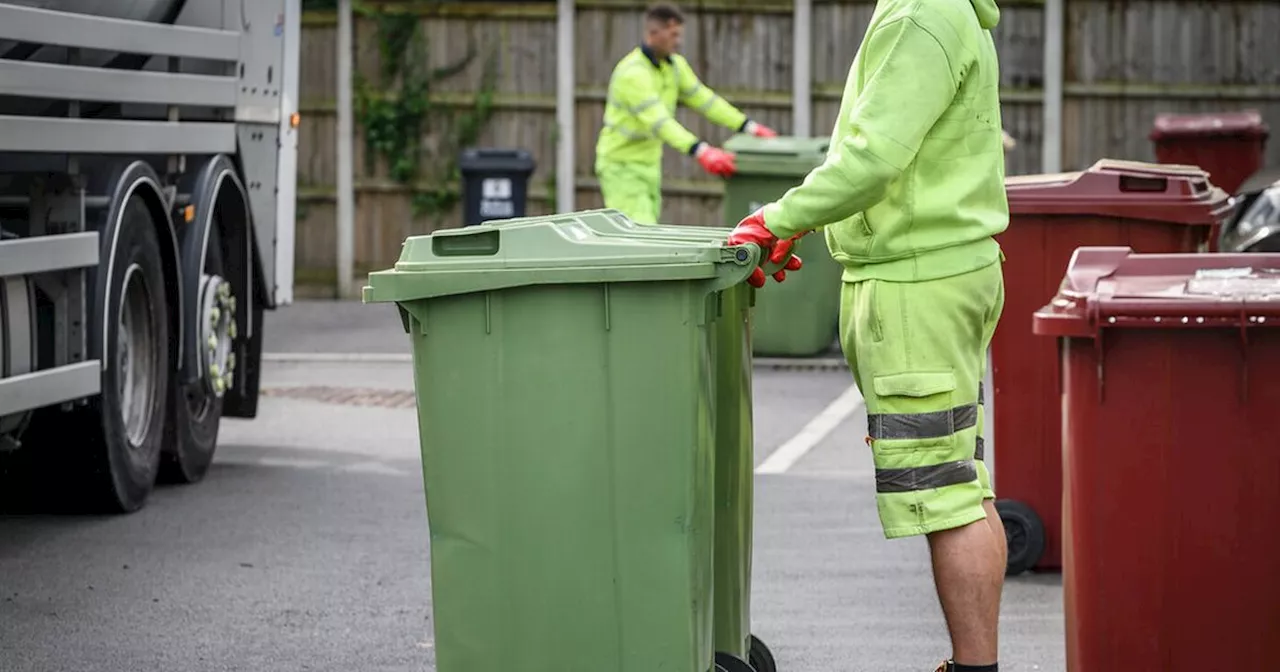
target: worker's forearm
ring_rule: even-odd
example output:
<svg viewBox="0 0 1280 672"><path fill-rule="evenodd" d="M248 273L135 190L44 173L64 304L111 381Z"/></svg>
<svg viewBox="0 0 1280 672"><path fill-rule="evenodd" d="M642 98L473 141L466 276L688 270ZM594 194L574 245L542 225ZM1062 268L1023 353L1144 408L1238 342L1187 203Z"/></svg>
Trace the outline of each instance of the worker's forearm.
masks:
<svg viewBox="0 0 1280 672"><path fill-rule="evenodd" d="M899 170L881 160L865 148L865 139L855 135L845 140L839 152L834 153L821 165L812 171L801 184L791 189L776 202L765 207L765 222L768 229L781 238L817 229L846 219L874 205L883 199L889 184L900 174Z"/></svg>

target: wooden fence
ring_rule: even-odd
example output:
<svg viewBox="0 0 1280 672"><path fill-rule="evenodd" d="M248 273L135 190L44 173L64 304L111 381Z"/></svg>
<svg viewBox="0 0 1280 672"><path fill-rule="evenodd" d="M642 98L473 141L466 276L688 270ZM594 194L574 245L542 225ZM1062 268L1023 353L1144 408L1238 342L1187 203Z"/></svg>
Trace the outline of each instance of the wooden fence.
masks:
<svg viewBox="0 0 1280 672"><path fill-rule="evenodd" d="M1280 31L1280 3L1248 0L1066 0L1062 168L1080 169L1103 157L1154 160L1148 134L1158 112L1259 110L1273 124L1280 120L1280 61L1267 57L1267 46ZM529 214L553 212L557 179L574 179L578 210L602 205L592 171L595 138L601 124L605 86L613 66L639 40L644 3L636 0L579 0L576 4L576 115L575 134L576 176L555 175L556 10L554 2L436 2L412 5L429 62L437 67L458 61L470 51L497 54L491 89L482 85L486 61L479 57L460 73L434 83L430 104L463 112L476 107L478 95L493 111L478 136L481 145L526 148L538 162L530 187ZM688 0L684 53L704 81L754 118L786 134L792 124L792 5L788 0ZM319 282L332 287L335 252L334 232L336 16L317 10L304 17L297 266L299 283ZM1044 14L1043 0L1002 0L1002 21L994 32L1001 60L1004 126L1020 143L1007 160L1009 174L1038 173L1041 165ZM393 264L404 237L459 223L457 208L443 214L414 214L411 188L389 177L385 164L366 171L361 118L356 116L356 273ZM873 0L813 0L813 129L824 136L833 125L844 80L874 6ZM721 221L721 183L705 176L694 162L669 150L664 158L664 222L709 223ZM357 73L376 79L380 57L376 20L359 18L356 25ZM677 118L697 135L719 144L730 134L684 109ZM421 159L427 167L451 162L436 149L447 144L427 133ZM1269 164L1280 158L1277 143L1268 145Z"/></svg>

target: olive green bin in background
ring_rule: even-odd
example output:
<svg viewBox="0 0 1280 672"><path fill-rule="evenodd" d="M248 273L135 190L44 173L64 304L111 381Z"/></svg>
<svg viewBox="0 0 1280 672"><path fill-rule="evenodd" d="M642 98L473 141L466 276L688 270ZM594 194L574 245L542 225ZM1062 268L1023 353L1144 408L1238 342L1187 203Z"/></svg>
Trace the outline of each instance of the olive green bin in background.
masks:
<svg viewBox="0 0 1280 672"><path fill-rule="evenodd" d="M806 357L820 354L832 347L837 337L842 268L831 257L821 230L800 239L794 251L803 261L802 270L788 273L785 282L777 283L770 279L757 298L753 321L753 351L757 356ZM758 138L740 133L729 139L723 147L735 154L737 170L726 182L723 202L724 224L731 227L767 203L777 200L791 188L800 184L812 169L824 163L830 138L804 138L796 137Z"/></svg>
<svg viewBox="0 0 1280 672"><path fill-rule="evenodd" d="M407 239L395 269L370 274L364 302L396 302L412 342L426 498L430 528L435 646L439 671L500 670L527 672L604 669L626 672L713 670L717 475L717 385L718 323L760 258L755 246L725 247L722 238L663 238L656 227L646 227L647 236L626 236L607 213L581 214L491 223Z"/></svg>

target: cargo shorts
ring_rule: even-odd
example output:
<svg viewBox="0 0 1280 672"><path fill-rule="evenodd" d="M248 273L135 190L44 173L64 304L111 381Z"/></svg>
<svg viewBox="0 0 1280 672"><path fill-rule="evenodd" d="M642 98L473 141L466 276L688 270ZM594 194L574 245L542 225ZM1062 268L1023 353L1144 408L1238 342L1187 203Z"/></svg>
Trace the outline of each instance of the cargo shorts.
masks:
<svg viewBox="0 0 1280 672"><path fill-rule="evenodd" d="M843 284L839 337L857 386L865 399L868 430L866 441L874 457L877 508L886 538L896 538L927 534L970 524L986 517L983 501L995 497L985 459L982 436L984 424L982 385L987 361L986 354L1005 304L1002 263L998 262L958 276L919 282L894 282L872 279Z"/></svg>

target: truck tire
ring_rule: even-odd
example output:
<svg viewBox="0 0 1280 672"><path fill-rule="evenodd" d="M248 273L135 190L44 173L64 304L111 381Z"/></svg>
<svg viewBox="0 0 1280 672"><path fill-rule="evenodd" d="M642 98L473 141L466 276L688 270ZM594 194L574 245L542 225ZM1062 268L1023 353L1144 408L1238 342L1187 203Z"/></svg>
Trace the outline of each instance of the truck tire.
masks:
<svg viewBox="0 0 1280 672"><path fill-rule="evenodd" d="M33 421L32 457L45 485L39 499L62 512L130 513L144 506L157 479L168 411L170 371L173 367L170 318L164 268L165 251L161 247L152 213L139 187L123 200L117 225L103 229L104 248L92 297L94 350L104 363L100 394L66 413L56 407L41 410Z"/></svg>
<svg viewBox="0 0 1280 672"><path fill-rule="evenodd" d="M197 306L197 322L185 325L198 337L194 341L198 354L199 377L189 382L176 375L173 382L173 436L162 458L161 481L172 483L189 484L200 481L206 474L214 458L226 391L234 384L237 351L236 298L233 285L226 275L221 221L215 214L207 235L191 241L201 230L197 227L188 227L180 244L184 267L199 268L200 278L194 292L186 298Z"/></svg>
<svg viewBox="0 0 1280 672"><path fill-rule="evenodd" d="M114 254L106 261L109 267L105 291L98 291L98 299L104 299L102 356L106 362L100 395L88 406L98 417L102 431L89 433L92 440L86 446L88 490L103 507L119 512L132 512L142 507L154 487L160 460L172 364L170 330L163 257L153 216L142 196L135 192L124 204L115 237Z"/></svg>

